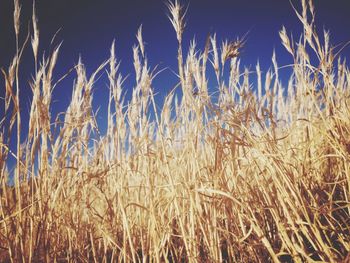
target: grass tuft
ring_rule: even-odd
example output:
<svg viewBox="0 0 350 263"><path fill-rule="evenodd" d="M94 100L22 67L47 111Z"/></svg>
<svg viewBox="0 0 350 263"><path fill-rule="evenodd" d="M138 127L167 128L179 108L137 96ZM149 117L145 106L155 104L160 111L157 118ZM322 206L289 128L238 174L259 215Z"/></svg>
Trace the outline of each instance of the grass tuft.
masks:
<svg viewBox="0 0 350 263"><path fill-rule="evenodd" d="M20 3L15 0L14 21L16 40L16 53L10 66L1 70L5 81L4 113L0 122L0 259L4 262L111 262L119 261L214 262L347 262L350 257L350 70L331 45L328 31L319 37L314 23L315 13L312 1L302 0L302 11L294 9L305 30L297 43L290 38L284 26L279 33L282 43L293 60L291 75L287 84L281 83L276 56L272 55L272 68L264 74L258 64L254 73L241 69L239 56L246 39L217 43L216 35L209 35L204 50L198 50L194 41L185 55L182 48L182 35L185 28L185 11L178 1L168 2L169 16L178 40L178 86L183 94L178 98L170 91L163 105L156 105L152 83L157 74L149 68L140 26L136 36L138 44L133 47L135 81L130 102L123 99L124 82L115 53L115 42L111 45L110 56L90 77L80 59L75 67L76 78L72 91L72 98L66 111L54 117L50 110L53 90L56 84L52 81L60 46L38 64L39 28L33 4L33 34L31 40L35 69L31 86L33 93L28 121L28 132L21 127L19 73L22 53L27 41L19 43L18 37L20 29ZM106 135L100 133L92 105L94 83L100 71L108 71L109 89ZM209 94L208 70L213 70L219 88L215 96ZM9 157L16 157L13 187L7 183L12 174L7 167ZM10 149L11 139L17 136L17 146L14 152ZM310 56L318 58L315 64L311 63ZM20 135L25 135L24 143L20 143Z"/></svg>

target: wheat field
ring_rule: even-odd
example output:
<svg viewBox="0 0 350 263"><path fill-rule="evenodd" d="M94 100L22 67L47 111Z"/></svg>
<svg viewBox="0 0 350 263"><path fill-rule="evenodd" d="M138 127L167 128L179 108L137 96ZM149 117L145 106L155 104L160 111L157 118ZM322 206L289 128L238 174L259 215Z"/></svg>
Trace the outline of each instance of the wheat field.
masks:
<svg viewBox="0 0 350 263"><path fill-rule="evenodd" d="M52 117L51 106L56 61L59 55L60 45L44 60L38 59L39 26L33 9L32 33L25 43L19 42L20 22L21 10L19 0L14 0L14 26L16 37L16 52L9 66L1 65L4 82L0 84L5 90L5 97L0 100L4 111L0 124L0 262L316 262L350 262L350 72L345 61L330 44L329 32L318 33L314 21L315 11L312 1L301 0L301 10L294 10L304 29L298 41L294 41L284 26L279 33L282 44L290 54L292 64L283 66L291 69L288 83L281 82L279 74L281 68L274 54L270 70L263 72L258 64L254 70L241 69L240 53L247 39L218 43L215 34L210 35L202 51L193 41L187 52L183 52L182 37L185 27L185 10L178 1L168 2L168 14L178 41L178 85L167 95L163 105L156 104L156 92L151 84L158 74L148 66L141 26L137 34L137 44L133 49L135 83L130 101L124 99L124 78L120 70L114 42L110 50L110 57L92 74L88 76L81 61L76 64L71 100L65 112ZM32 95L29 120L21 118L21 88L19 67L24 47L33 50L35 73L31 82ZM92 105L94 82L101 71L108 71L109 88L107 123L107 132L102 134ZM217 88L214 96L208 80L214 76ZM8 158L16 158L15 169L8 168ZM16 147L11 150L11 140L16 140ZM26 120L29 128L23 129Z"/></svg>

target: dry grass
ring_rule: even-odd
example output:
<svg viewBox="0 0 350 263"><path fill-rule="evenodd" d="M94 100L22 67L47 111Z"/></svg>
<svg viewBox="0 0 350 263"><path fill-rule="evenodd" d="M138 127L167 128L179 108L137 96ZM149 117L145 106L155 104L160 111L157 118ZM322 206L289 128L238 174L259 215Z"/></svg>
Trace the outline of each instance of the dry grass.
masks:
<svg viewBox="0 0 350 263"><path fill-rule="evenodd" d="M305 29L299 42L292 42L284 28L280 32L281 40L294 61L288 85L282 85L275 56L271 70L263 74L258 64L255 73L240 70L239 53L243 41L224 42L219 49L215 36L210 35L203 53L193 43L185 57L182 50L182 33L185 29L184 11L178 2L169 2L169 18L175 30L179 44L178 55L179 88L183 94L178 100L172 91L167 97L161 111L157 111L152 84L155 73L147 66L141 28L137 34L138 45L134 47L134 60L136 80L131 101L127 103L122 99L123 78L119 71L113 43L110 58L89 77L80 61L76 67L76 79L70 104L63 116L63 122L51 115L50 106L54 85L52 80L59 47L47 58L39 64L38 57L39 30L34 13L32 46L36 67L31 87L33 92L28 131L22 130L19 110L21 106L18 69L24 44L17 41L17 53L8 69L1 70L5 78L6 96L1 106L5 109L0 131L0 259L4 262L109 262L114 261L225 262L308 262L317 261L332 262L349 260L350 240L350 72L345 63L335 55L327 32L319 39L313 23L314 11L312 3L302 0L302 12L296 12ZM92 106L94 80L98 72L107 69L110 85L110 94L108 100L108 128L105 135L100 135ZM213 66L219 88L217 102L209 95L207 70ZM15 122L19 131L27 135L24 143L18 143L16 151L11 153L9 147ZM6 164L10 155L17 158L14 187L7 185L9 174ZM20 4L15 0L15 32L18 37L19 27ZM315 65L311 63L309 57L311 53L319 59ZM256 88L252 89L251 78L256 78ZM224 75L224 67L229 67L229 77Z"/></svg>

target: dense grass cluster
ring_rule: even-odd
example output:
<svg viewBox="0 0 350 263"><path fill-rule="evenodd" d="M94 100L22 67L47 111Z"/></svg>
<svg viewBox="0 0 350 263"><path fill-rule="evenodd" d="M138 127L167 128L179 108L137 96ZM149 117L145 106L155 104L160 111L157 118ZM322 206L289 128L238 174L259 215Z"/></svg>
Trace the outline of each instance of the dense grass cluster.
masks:
<svg viewBox="0 0 350 263"><path fill-rule="evenodd" d="M15 6L14 21L17 44L17 51L10 66L2 71L5 81L1 86L6 88L5 98L0 101L4 111L0 124L0 262L108 262L112 261L199 262L293 262L317 261L332 262L350 259L350 71L331 47L327 31L320 39L314 25L314 9L311 1L302 0L302 12L295 11L305 29L298 42L292 41L284 27L280 32L282 42L293 60L289 82L282 85L275 56L270 70L263 74L258 64L254 72L241 71L239 53L244 40L217 43L215 35L209 36L204 51L198 50L194 41L185 55L182 48L182 35L185 26L183 9L178 2L168 4L170 20L176 32L178 43L178 73L181 96L177 98L174 90L167 96L163 105L156 105L152 85L155 74L147 65L141 28L137 34L138 44L133 48L136 83L132 90L132 99L127 102L123 100L123 77L119 71L113 43L108 61L100 66L93 75L88 77L81 61L75 66L76 78L69 107L58 116L51 116L50 110L54 85L52 80L59 51L59 47L41 62L38 58L39 30L34 12L31 45L34 55L36 68L31 86L33 94L30 110L29 130L21 129L19 69L23 43L18 42L20 7L18 0L14 0ZM110 88L106 134L100 133L92 105L94 80L100 70L107 70ZM210 95L213 88L208 87L209 69L215 73L218 89L215 96ZM8 172L7 164L10 157L17 160L15 171ZM11 150L9 141L17 136L17 149ZM25 141L20 142L20 132L26 135ZM12 172L14 185L7 184ZM310 62L310 57L318 58L316 64Z"/></svg>

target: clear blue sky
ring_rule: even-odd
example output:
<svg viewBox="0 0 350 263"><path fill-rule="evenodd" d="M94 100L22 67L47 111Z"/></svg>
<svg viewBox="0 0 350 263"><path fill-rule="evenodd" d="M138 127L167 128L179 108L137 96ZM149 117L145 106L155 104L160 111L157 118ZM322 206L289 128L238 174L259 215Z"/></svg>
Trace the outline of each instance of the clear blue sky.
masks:
<svg viewBox="0 0 350 263"><path fill-rule="evenodd" d="M140 24L143 24L143 33L147 55L151 68L157 65L161 68L169 67L176 71L176 61L177 43L174 31L167 17L167 9L164 0L36 0L40 31L40 57L43 51L49 52L52 48L49 43L56 31L61 28L56 38L54 46L63 41L55 76L57 80L76 63L80 54L89 72L92 72L101 62L108 58L111 43L115 38L117 58L122 62L121 69L124 76L133 72L132 59L132 45L136 43L135 35ZM187 26L184 35L184 47L188 46L190 40L195 36L202 49L208 32L216 32L218 41L226 39L232 40L249 32L247 42L241 57L243 66L254 67L257 61L261 63L263 70L267 70L270 65L272 51L276 50L278 61L280 65L291 63L291 59L280 43L278 32L283 25L296 37L300 35L302 28L288 0L193 0L181 2L188 8L186 20ZM319 31L324 28L330 30L332 43L337 44L344 43L350 40L350 0L315 0L316 20ZM13 17L13 0L0 0L0 67L7 68L15 50L14 30L12 21ZM22 110L24 121L27 117L31 95L28 83L33 69L33 59L29 47L20 69L22 76ZM53 113L64 111L68 104L71 93L74 74L60 84L54 92ZM159 93L158 98L160 102L177 81L171 70L165 70L154 83L155 91ZM102 112L106 108L108 91L106 81L102 76L95 89L95 105L101 105ZM22 28L21 39L25 37L32 10L32 0L22 0ZM135 75L131 75L125 89L129 91ZM0 95L4 94L4 82L1 75L0 80ZM349 47L343 51L343 56L349 57L350 51ZM294 4L299 8L299 1L293 0Z"/></svg>

